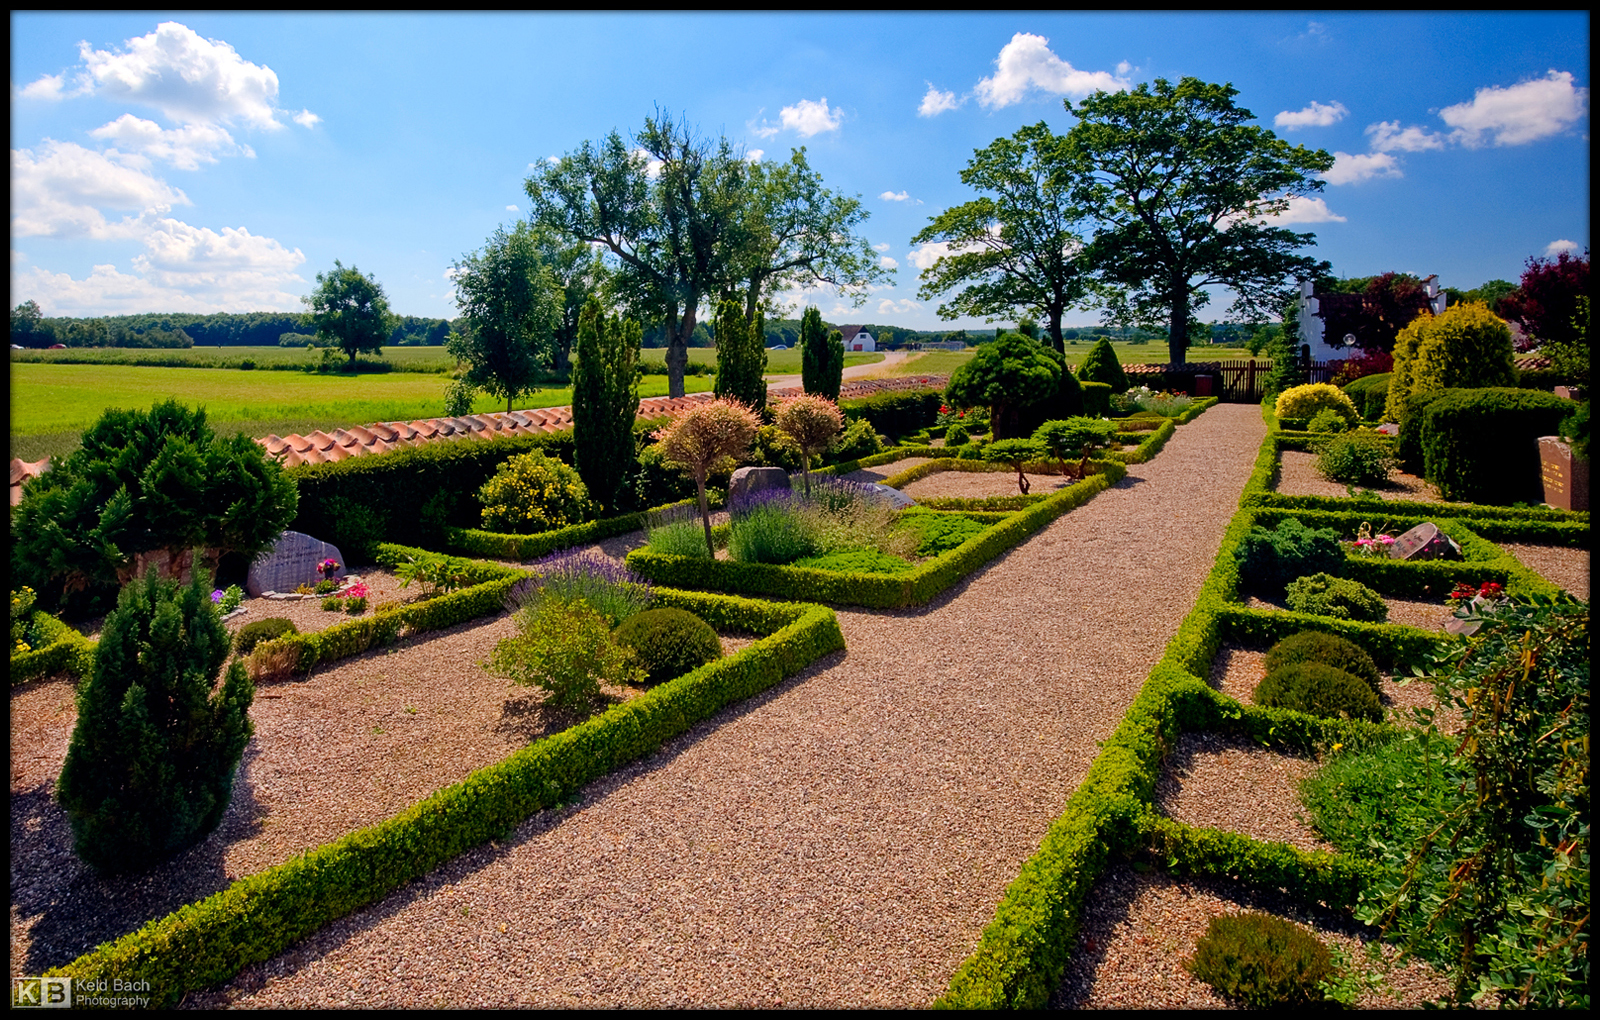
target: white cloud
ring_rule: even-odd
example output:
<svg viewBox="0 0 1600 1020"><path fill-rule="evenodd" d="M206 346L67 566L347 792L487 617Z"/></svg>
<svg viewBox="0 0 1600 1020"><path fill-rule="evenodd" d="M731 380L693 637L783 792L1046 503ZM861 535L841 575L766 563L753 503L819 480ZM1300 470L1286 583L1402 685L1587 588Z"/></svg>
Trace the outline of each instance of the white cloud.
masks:
<svg viewBox="0 0 1600 1020"><path fill-rule="evenodd" d="M1129 75L1134 69L1134 65L1127 61L1119 61L1116 67L1116 72L1118 76L1125 77Z"/></svg>
<svg viewBox="0 0 1600 1020"><path fill-rule="evenodd" d="M64 91L64 75L44 75L19 91L22 98L56 101L68 98L69 94Z"/></svg>
<svg viewBox="0 0 1600 1020"><path fill-rule="evenodd" d="M1544 253L1547 258L1557 257L1561 252L1577 252L1581 247L1577 242L1564 239L1559 239L1546 246Z"/></svg>
<svg viewBox="0 0 1600 1020"><path fill-rule="evenodd" d="M1327 206L1325 200L1319 197L1301 196L1291 196L1288 200L1288 207L1285 212L1266 218L1266 222L1276 225L1283 225L1299 223L1346 222L1348 218L1333 213Z"/></svg>
<svg viewBox="0 0 1600 1020"><path fill-rule="evenodd" d="M308 129L321 122L322 118L304 107L300 113L293 115L294 122Z"/></svg>
<svg viewBox="0 0 1600 1020"><path fill-rule="evenodd" d="M922 245L908 252L906 257L910 264L919 270L925 270L930 268L941 258L954 253L948 242L926 242Z"/></svg>
<svg viewBox="0 0 1600 1020"><path fill-rule="evenodd" d="M891 269L897 269L899 264L894 258L886 255L881 255L879 259L879 264L882 268Z"/></svg>
<svg viewBox="0 0 1600 1020"><path fill-rule="evenodd" d="M632 151L632 155L645 161L647 177L654 179L659 176L664 165L664 161L652 158L649 152L642 148L637 148ZM560 160L551 160L556 163Z"/></svg>
<svg viewBox="0 0 1600 1020"><path fill-rule="evenodd" d="M755 163L760 161L764 155L764 149L756 149L748 150L745 156L745 160L751 163Z"/></svg>
<svg viewBox="0 0 1600 1020"><path fill-rule="evenodd" d="M1375 177L1399 177L1404 176L1394 156L1381 152L1354 155L1337 150L1334 166L1321 176L1330 184L1339 185L1360 183Z"/></svg>
<svg viewBox="0 0 1600 1020"><path fill-rule="evenodd" d="M1097 90L1116 91L1126 87L1126 82L1107 72L1081 72L1049 50L1047 37L1018 32L1002 49L996 60L996 75L980 80L975 89L981 104L986 107L1004 107L1022 100L1031 88L1059 95L1085 96Z"/></svg>
<svg viewBox="0 0 1600 1020"><path fill-rule="evenodd" d="M962 100L958 99L954 92L939 90L929 82L927 91L922 99L918 109L918 115L924 117L932 117L956 109L962 104Z"/></svg>
<svg viewBox="0 0 1600 1020"><path fill-rule="evenodd" d="M911 200L908 192L904 191L898 192L886 191L880 194L880 199L885 201L904 202Z"/></svg>
<svg viewBox="0 0 1600 1020"><path fill-rule="evenodd" d="M125 150L132 150L144 156L169 163L178 169L197 170L201 163L216 163L218 153L254 156L254 152L247 146L239 146L225 128L209 124L193 124L175 129L164 129L154 122L123 113L118 119L90 132L91 136L113 142Z"/></svg>
<svg viewBox="0 0 1600 1020"><path fill-rule="evenodd" d="M892 248L892 243L884 242L873 246L874 250L885 252Z"/></svg>
<svg viewBox="0 0 1600 1020"><path fill-rule="evenodd" d="M1440 111L1440 118L1455 129L1452 138L1469 147L1476 148L1488 144L1499 146L1524 144L1560 133L1581 119L1586 114L1590 89L1574 87L1574 75L1552 70L1544 77L1504 88L1494 86L1477 89L1472 101L1448 107Z"/></svg>
<svg viewBox="0 0 1600 1020"><path fill-rule="evenodd" d="M842 111L836 108L830 109L825 96L820 101L800 100L795 105L782 108L780 115L783 129L793 129L803 137L810 137L822 132L838 130L842 122Z"/></svg>
<svg viewBox="0 0 1600 1020"><path fill-rule="evenodd" d="M138 236L142 231L137 218L169 212L173 206L192 204L185 194L132 164L141 161L112 149L104 153L46 139L37 150L11 149L11 180L12 234L22 236L86 237L101 240ZM106 208L138 214L117 224L109 224L101 210Z"/></svg>
<svg viewBox="0 0 1600 1020"><path fill-rule="evenodd" d="M1445 137L1418 126L1412 126L1402 129L1398 120L1371 124L1364 130L1370 139L1370 147L1377 152L1406 151L1411 152L1446 148L1447 142Z"/></svg>
<svg viewBox="0 0 1600 1020"><path fill-rule="evenodd" d="M898 300L886 299L880 300L877 310L878 314L908 314L923 307L922 305L915 301L908 298Z"/></svg>
<svg viewBox="0 0 1600 1020"><path fill-rule="evenodd" d="M505 206L505 211L515 212L519 212L518 206L514 204L509 204Z"/></svg>
<svg viewBox="0 0 1600 1020"><path fill-rule="evenodd" d="M246 61L226 42L205 39L179 22L165 22L148 35L127 40L123 53L94 50L87 42L79 43L87 80L102 97L153 107L179 123L226 123L237 119L264 129L280 128L274 106L279 90L278 76L269 68Z"/></svg>
<svg viewBox="0 0 1600 1020"><path fill-rule="evenodd" d="M1338 100L1326 105L1313 100L1308 106L1298 111L1284 111L1277 114L1274 121L1275 126L1289 130L1307 127L1318 127L1329 126L1344 118L1349 112Z"/></svg>

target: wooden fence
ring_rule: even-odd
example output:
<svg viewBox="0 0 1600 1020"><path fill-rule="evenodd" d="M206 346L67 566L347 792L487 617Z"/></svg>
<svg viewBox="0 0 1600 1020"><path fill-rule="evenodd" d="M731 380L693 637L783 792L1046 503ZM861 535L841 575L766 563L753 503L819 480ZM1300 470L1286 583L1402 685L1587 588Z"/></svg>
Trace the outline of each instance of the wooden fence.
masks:
<svg viewBox="0 0 1600 1020"><path fill-rule="evenodd" d="M1125 365L1124 369L1133 384L1197 395L1216 395L1224 402L1259 403L1264 395L1264 385L1274 362L1270 359L1244 360L1208 362L1192 362L1176 367L1166 364ZM1343 361L1314 361L1309 363L1308 382L1330 382Z"/></svg>

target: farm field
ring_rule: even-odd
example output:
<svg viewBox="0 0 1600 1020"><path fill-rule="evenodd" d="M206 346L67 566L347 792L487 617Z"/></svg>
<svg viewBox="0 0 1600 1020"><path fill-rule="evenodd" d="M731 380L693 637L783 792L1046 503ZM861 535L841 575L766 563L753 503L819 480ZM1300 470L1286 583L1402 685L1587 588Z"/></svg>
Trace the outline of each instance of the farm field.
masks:
<svg viewBox="0 0 1600 1020"><path fill-rule="evenodd" d="M301 369L308 365L319 365L322 359L321 348L309 353L302 347L255 346L197 347L182 349L72 348L60 350L23 350L10 352L13 363L148 366L185 368L238 369L242 361L250 360L260 369L276 370ZM360 361L389 363L392 371L440 373L450 371L455 364L442 347L418 346L383 347L381 356L362 355ZM346 356L336 351L339 362L343 362Z"/></svg>
<svg viewBox="0 0 1600 1020"><path fill-rule="evenodd" d="M440 416L444 410L445 377L432 373L397 372L351 376L221 369L205 372L146 366L12 364L11 369L10 456L31 460L68 453L77 446L79 434L109 408L147 408L170 397L205 408L210 421L227 431L242 430L253 436L324 430L378 421L405 420ZM541 390L517 403L523 409L571 404L571 389L566 387ZM640 397L666 395L667 377L649 374L640 381ZM481 395L473 405L476 413L504 410L504 401ZM688 392L710 390L711 376L687 377Z"/></svg>
<svg viewBox="0 0 1600 1020"><path fill-rule="evenodd" d="M885 375L947 374L968 361L974 353L974 348L963 351L928 351L885 369ZM1121 365L1163 363L1169 361L1166 345L1161 343L1131 344L1113 342L1112 346ZM1247 349L1239 347L1197 347L1189 349L1188 358L1192 361L1244 360L1253 357ZM1066 357L1069 364L1078 367L1093 345L1082 341L1066 345Z"/></svg>

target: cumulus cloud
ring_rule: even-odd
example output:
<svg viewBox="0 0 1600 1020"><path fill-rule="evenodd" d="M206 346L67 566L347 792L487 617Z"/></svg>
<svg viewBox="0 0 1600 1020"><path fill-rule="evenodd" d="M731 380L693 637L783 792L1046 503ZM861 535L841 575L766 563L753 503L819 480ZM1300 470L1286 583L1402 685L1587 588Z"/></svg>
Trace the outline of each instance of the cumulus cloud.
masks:
<svg viewBox="0 0 1600 1020"><path fill-rule="evenodd" d="M1584 117L1588 107L1589 89L1575 87L1573 74L1551 69L1545 77L1503 88L1491 86L1478 89L1472 101L1447 107L1440 111L1440 117L1455 130L1451 138L1468 147L1520 145L1561 133Z"/></svg>
<svg viewBox="0 0 1600 1020"><path fill-rule="evenodd" d="M1564 252L1577 252L1581 247L1577 242L1564 239L1559 239L1547 245L1544 251L1545 258L1553 258Z"/></svg>
<svg viewBox="0 0 1600 1020"><path fill-rule="evenodd" d="M1446 148L1447 142L1446 137L1419 126L1412 126L1402 129L1398 120L1369 125L1364 131L1370 138L1369 145L1376 152L1406 151L1411 152Z"/></svg>
<svg viewBox="0 0 1600 1020"><path fill-rule="evenodd" d="M1336 214L1327 207L1325 200L1319 197L1303 196L1291 196L1288 201L1288 208L1282 213L1265 218L1266 222L1277 226L1300 223L1346 222L1348 218Z"/></svg>
<svg viewBox="0 0 1600 1020"><path fill-rule="evenodd" d="M87 81L101 97L153 107L179 123L226 123L239 119L258 128L273 129L283 127L276 119L274 106L279 88L278 76L269 68L246 61L227 42L204 39L184 25L168 21L147 35L127 40L123 52L95 50L86 42L79 44Z"/></svg>
<svg viewBox="0 0 1600 1020"><path fill-rule="evenodd" d="M1326 105L1313 100L1308 106L1298 111L1284 111L1277 114L1274 122L1277 127L1289 130L1293 130L1305 127L1321 127L1331 125L1344 118L1349 112L1338 100Z"/></svg>
<svg viewBox="0 0 1600 1020"><path fill-rule="evenodd" d="M782 127L786 130L794 130L803 137L810 137L823 132L838 130L842 123L842 111L836 108L830 108L824 96L819 101L801 100L794 105L782 108L780 112Z"/></svg>
<svg viewBox="0 0 1600 1020"><path fill-rule="evenodd" d="M506 211L514 212L519 212L518 206L514 204L509 204L504 207Z"/></svg>
<svg viewBox="0 0 1600 1020"><path fill-rule="evenodd" d="M1124 89L1127 83L1108 72L1091 72L1078 70L1049 50L1047 37L1018 32L1002 49L996 60L996 74L979 81L975 90L980 103L985 107L1000 108L1019 102L1033 89L1060 95L1085 96L1097 90L1112 91Z"/></svg>
<svg viewBox="0 0 1600 1020"><path fill-rule="evenodd" d="M956 109L962 104L962 100L958 99L954 92L939 90L929 81L927 91L922 99L918 109L918 115L924 117L932 117Z"/></svg>
<svg viewBox="0 0 1600 1020"><path fill-rule="evenodd" d="M760 161L764 155L764 149L756 149L748 150L745 156L745 160L751 163L755 163Z"/></svg>
<svg viewBox="0 0 1600 1020"><path fill-rule="evenodd" d="M881 252L886 252L892 248L892 244L887 242L883 242L873 246L874 250Z"/></svg>
<svg viewBox="0 0 1600 1020"><path fill-rule="evenodd" d="M132 164L138 162L113 149L100 153L78 145L46 139L36 150L11 149L11 226L13 235L88 238L97 240L124 239L139 234L138 218L168 212L176 205L192 204L184 193ZM118 223L108 223L103 208L136 214Z"/></svg>
<svg viewBox="0 0 1600 1020"><path fill-rule="evenodd" d="M647 177L654 179L659 176L664 165L664 161L652 158L649 152L642 148L632 149L632 155L645 161ZM554 163L560 160L553 160Z"/></svg>
<svg viewBox="0 0 1600 1020"><path fill-rule="evenodd" d="M882 254L879 258L879 263L880 267L888 269L897 269L899 264L894 258Z"/></svg>
<svg viewBox="0 0 1600 1020"><path fill-rule="evenodd" d="M904 191L896 192L890 191L886 191L880 194L880 199L886 201L903 202L910 201L911 197L908 192Z"/></svg>
<svg viewBox="0 0 1600 1020"><path fill-rule="evenodd" d="M1381 152L1354 155L1336 150L1334 166L1321 176L1330 184L1339 185L1360 183L1375 177L1399 177L1404 176L1394 156Z"/></svg>
<svg viewBox="0 0 1600 1020"><path fill-rule="evenodd" d="M292 117L295 123L307 128L311 128L322 121L321 117L307 109L303 109Z"/></svg>
<svg viewBox="0 0 1600 1020"><path fill-rule="evenodd" d="M918 270L926 270L932 267L939 259L954 253L948 242L926 242L917 248L910 250L906 256L908 262Z"/></svg>
<svg viewBox="0 0 1600 1020"><path fill-rule="evenodd" d="M23 98L41 100L57 101L68 98L69 94L65 90L65 75L45 75L20 90L20 94Z"/></svg>
<svg viewBox="0 0 1600 1020"><path fill-rule="evenodd" d="M254 157L253 150L236 142L225 128L209 124L193 124L174 129L164 129L154 122L123 113L118 119L90 132L91 136L114 143L124 150L130 150L148 158L163 161L179 169L194 170L202 163L216 163L218 154L239 154Z"/></svg>
<svg viewBox="0 0 1600 1020"><path fill-rule="evenodd" d="M907 298L898 300L888 299L883 299L879 301L877 309L878 314L907 314L924 307L916 301Z"/></svg>

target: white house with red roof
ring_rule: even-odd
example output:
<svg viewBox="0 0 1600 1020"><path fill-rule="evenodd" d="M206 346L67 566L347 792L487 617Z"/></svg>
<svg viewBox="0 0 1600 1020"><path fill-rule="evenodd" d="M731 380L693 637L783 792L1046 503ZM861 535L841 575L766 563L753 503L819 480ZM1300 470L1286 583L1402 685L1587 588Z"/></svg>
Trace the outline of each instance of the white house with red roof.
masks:
<svg viewBox="0 0 1600 1020"><path fill-rule="evenodd" d="M840 331L843 337L845 352L876 351L875 339L871 333L864 330L862 326L854 325L842 326Z"/></svg>

